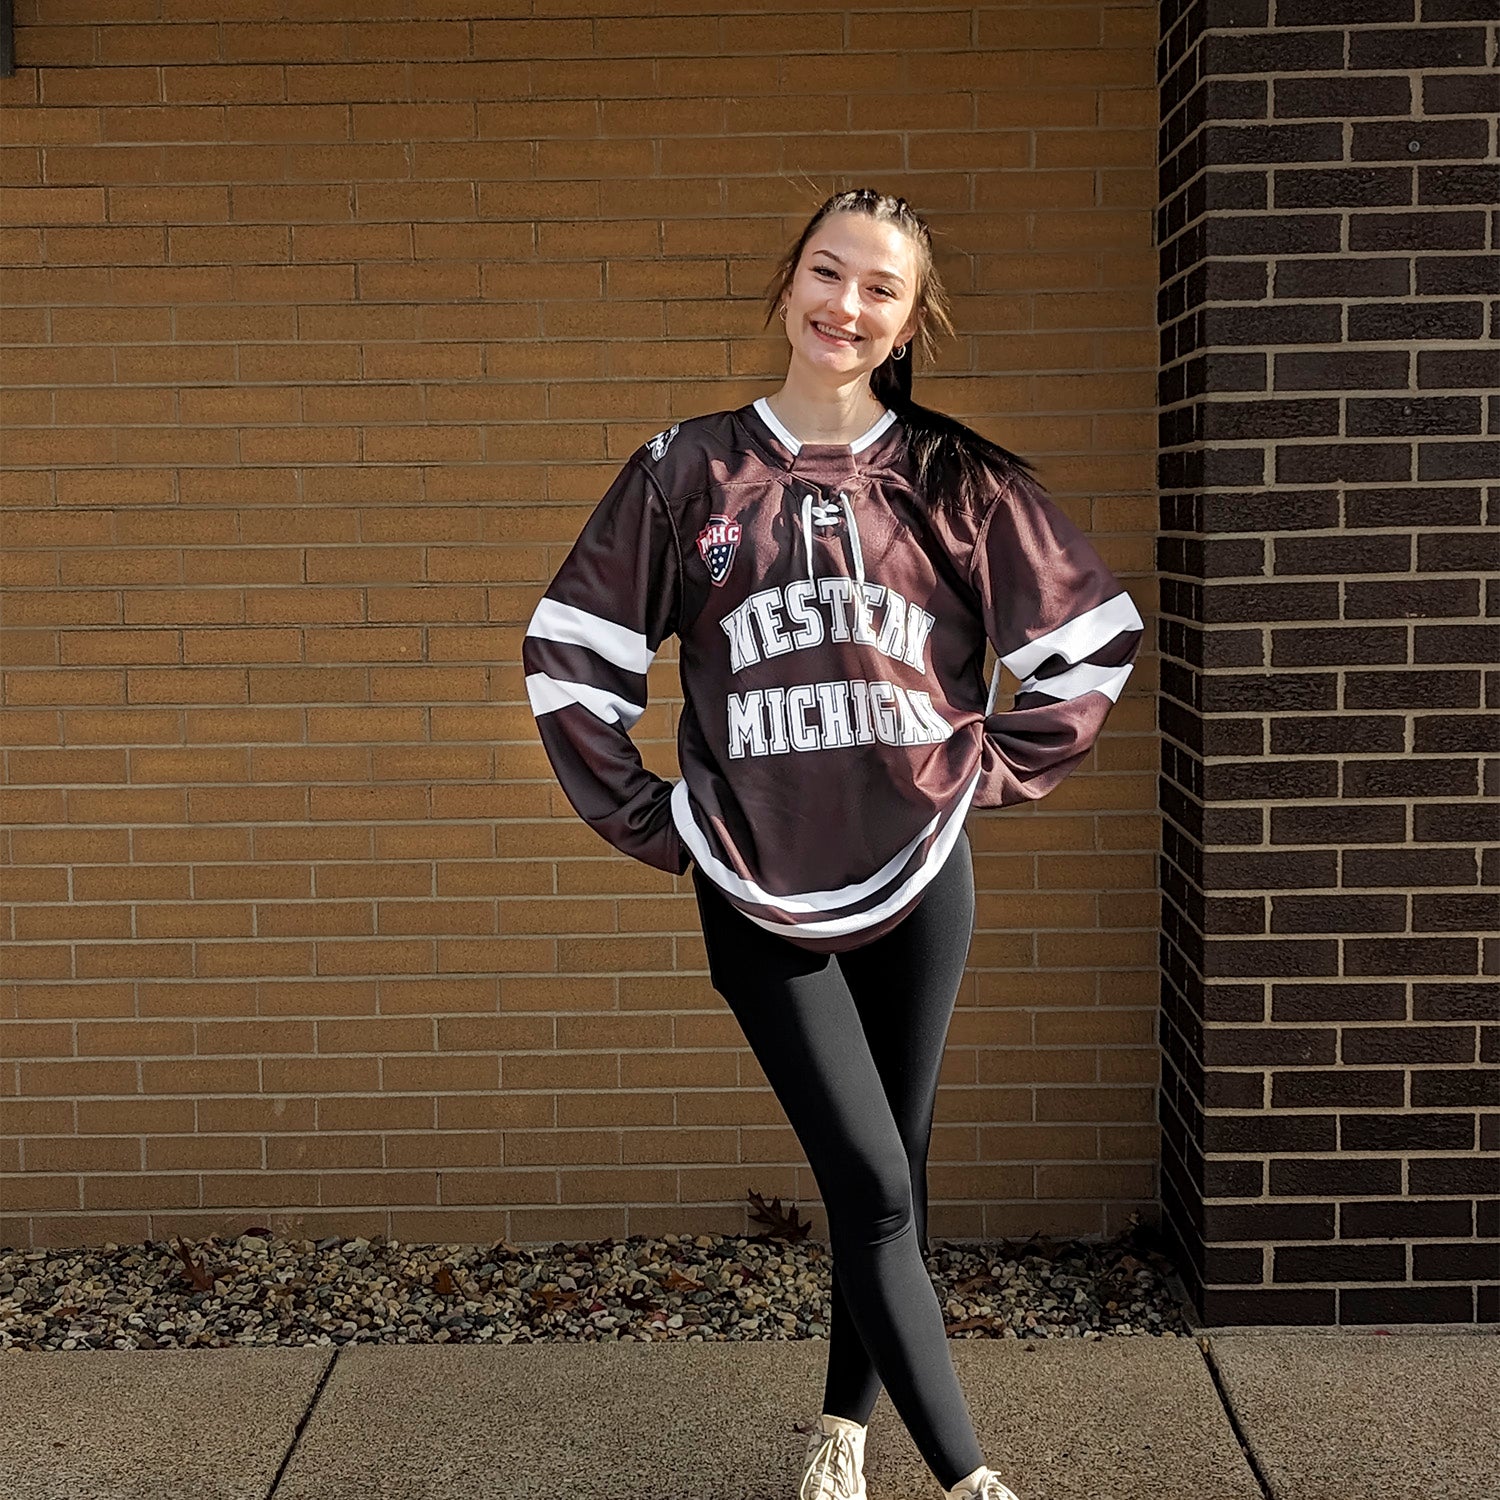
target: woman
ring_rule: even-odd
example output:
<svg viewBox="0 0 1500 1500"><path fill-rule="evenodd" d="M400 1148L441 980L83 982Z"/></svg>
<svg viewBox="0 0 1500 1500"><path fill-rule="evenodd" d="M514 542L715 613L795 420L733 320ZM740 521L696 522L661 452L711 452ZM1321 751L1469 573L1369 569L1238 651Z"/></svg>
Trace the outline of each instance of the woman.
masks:
<svg viewBox="0 0 1500 1500"><path fill-rule="evenodd" d="M863 189L834 195L815 214L771 281L768 316L784 321L789 354L785 383L750 405L681 422L643 445L622 468L538 606L522 647L530 701L557 778L582 818L625 853L694 881L713 983L735 1014L807 1154L825 1204L835 1271L824 1409L810 1441L798 1500L863 1500L864 1431L882 1384L950 1500L1016 1500L984 1461L950 1358L941 1311L925 1264L927 1155L940 1061L972 932L975 887L963 819L969 809L1039 799L1083 760L1127 678L1143 632L1140 614L1090 543L1035 483L1024 460L910 398L911 351L952 330L926 226L903 200ZM672 786L644 768L627 732L645 709L645 673L662 641L680 637L682 779ZM996 714L982 677L986 641L1022 684L1012 709Z"/></svg>

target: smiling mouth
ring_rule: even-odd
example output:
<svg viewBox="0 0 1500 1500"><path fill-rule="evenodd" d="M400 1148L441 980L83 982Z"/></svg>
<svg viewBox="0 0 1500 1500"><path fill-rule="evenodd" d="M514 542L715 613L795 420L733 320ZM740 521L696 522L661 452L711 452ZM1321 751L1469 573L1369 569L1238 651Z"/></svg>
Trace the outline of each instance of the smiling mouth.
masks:
<svg viewBox="0 0 1500 1500"><path fill-rule="evenodd" d="M815 330L825 337L837 342L852 344L862 341L861 336L842 330L838 330L814 320L812 324Z"/></svg>

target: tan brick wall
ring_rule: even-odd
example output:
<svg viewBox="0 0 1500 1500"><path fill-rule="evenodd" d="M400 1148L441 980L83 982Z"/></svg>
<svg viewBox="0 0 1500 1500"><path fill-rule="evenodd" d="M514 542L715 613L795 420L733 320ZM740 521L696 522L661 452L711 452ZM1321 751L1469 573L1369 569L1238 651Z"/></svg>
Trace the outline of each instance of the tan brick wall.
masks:
<svg viewBox="0 0 1500 1500"><path fill-rule="evenodd" d="M58 1244L271 1226L468 1240L743 1229L749 1188L816 1209L816 1184L729 1011L709 987L690 887L618 857L574 817L549 776L524 699L517 647L534 600L622 458L669 421L773 390L785 355L760 325L758 298L774 256L825 193L857 181L904 193L933 220L961 334L917 392L1037 459L1050 489L1154 614L1154 5L1142 4L755 6L700 15L690 0L495 4L490 19L365 20L353 0L314 4L294 26L262 4L115 7L107 26L40 0L18 0L17 75L3 82L3 738L0 1047L0 1243ZM935 1236L1111 1231L1156 1196L1155 662L1149 648L1091 760L1039 807L971 818L981 891L976 936L943 1073L931 1168ZM671 774L676 668L665 662L638 732L649 765Z"/></svg>

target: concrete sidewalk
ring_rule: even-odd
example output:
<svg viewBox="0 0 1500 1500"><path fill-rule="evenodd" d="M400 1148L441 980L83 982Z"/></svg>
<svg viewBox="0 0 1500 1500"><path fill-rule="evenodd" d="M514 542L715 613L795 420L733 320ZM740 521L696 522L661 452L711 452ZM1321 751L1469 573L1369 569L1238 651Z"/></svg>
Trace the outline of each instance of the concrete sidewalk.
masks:
<svg viewBox="0 0 1500 1500"><path fill-rule="evenodd" d="M420 1346L0 1355L0 1497L9 1500L537 1500L793 1500L805 1440L792 1423L818 1410L826 1343ZM952 1351L988 1457L1027 1500L1500 1500L1500 1340L1487 1331L1430 1333L1205 1332L1195 1339L1115 1338L1096 1341L953 1341ZM883 1393L872 1422L867 1463L870 1500L936 1500L941 1494Z"/></svg>

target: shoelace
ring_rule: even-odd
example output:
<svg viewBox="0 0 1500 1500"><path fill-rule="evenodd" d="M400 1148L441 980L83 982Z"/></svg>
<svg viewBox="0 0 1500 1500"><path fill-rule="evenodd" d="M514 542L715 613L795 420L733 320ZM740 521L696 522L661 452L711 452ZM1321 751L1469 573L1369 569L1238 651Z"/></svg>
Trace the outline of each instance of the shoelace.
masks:
<svg viewBox="0 0 1500 1500"><path fill-rule="evenodd" d="M811 1460L798 1494L798 1500L840 1500L857 1493L859 1480L856 1456L853 1441L848 1432L841 1430L825 1436Z"/></svg>
<svg viewBox="0 0 1500 1500"><path fill-rule="evenodd" d="M860 537L853 507L846 493L840 490L836 502L815 495L810 490L804 497L802 507L802 527L808 563L808 580L815 583L813 540L813 524L825 529L837 525L841 515L846 522L857 583L862 587L865 581L865 576Z"/></svg>

